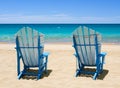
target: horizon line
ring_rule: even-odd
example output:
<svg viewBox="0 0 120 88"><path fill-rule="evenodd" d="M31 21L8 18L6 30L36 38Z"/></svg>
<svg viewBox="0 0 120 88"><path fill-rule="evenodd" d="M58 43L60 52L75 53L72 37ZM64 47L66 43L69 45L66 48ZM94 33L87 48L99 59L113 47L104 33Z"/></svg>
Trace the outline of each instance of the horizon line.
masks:
<svg viewBox="0 0 120 88"><path fill-rule="evenodd" d="M0 23L1 24L120 24L120 23L76 23L72 22L74 23Z"/></svg>

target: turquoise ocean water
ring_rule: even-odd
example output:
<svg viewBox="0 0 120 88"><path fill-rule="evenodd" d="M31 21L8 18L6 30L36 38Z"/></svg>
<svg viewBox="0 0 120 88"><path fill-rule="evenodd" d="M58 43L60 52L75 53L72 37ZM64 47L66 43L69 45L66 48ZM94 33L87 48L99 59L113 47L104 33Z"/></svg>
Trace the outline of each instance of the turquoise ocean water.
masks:
<svg viewBox="0 0 120 88"><path fill-rule="evenodd" d="M14 43L15 41L15 33L20 29L25 26L27 26L37 30L40 32L42 32L45 36L45 42L72 42L72 32L78 27L82 25L82 26L86 26L95 30L100 33L101 33L102 37L102 41L105 43L120 43L120 24L0 24L0 42L5 42Z"/></svg>

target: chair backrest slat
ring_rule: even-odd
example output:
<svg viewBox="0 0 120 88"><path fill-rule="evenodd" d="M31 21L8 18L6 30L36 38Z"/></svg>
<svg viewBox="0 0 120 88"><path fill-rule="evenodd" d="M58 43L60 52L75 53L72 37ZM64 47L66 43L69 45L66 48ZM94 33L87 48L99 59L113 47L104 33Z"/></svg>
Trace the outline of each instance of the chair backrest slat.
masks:
<svg viewBox="0 0 120 88"><path fill-rule="evenodd" d="M20 48L21 47L39 47L44 44L43 43L41 40L37 40L40 39L37 37L41 37L43 40L43 35L38 32L37 31L32 29L33 28L25 27L23 28L19 31L18 31L16 35L18 38L19 47L18 45L19 48L21 52L23 59L24 64L27 66L38 66L38 53L39 55L38 50L39 48ZM40 48L40 52L41 50L40 55L43 53L43 48ZM40 45L38 45L38 41L40 41ZM42 64L42 61L41 62Z"/></svg>
<svg viewBox="0 0 120 88"><path fill-rule="evenodd" d="M101 49L100 45L101 41L101 35L95 31L91 29L90 29L87 27L81 26L79 27L73 32L74 44L76 51L79 57L82 64L89 65L95 65L96 63L97 54L100 53L100 49ZM97 41L96 39L97 37Z"/></svg>

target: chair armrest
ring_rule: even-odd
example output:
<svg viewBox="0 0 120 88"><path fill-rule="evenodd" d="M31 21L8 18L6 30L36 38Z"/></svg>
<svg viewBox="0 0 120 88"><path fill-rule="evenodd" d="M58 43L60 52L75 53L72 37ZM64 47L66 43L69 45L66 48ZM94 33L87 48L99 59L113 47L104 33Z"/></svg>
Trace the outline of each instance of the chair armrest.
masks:
<svg viewBox="0 0 120 88"><path fill-rule="evenodd" d="M99 54L100 58L102 55L102 57L106 55L108 53L105 52L103 52Z"/></svg>
<svg viewBox="0 0 120 88"><path fill-rule="evenodd" d="M51 53L47 52L44 52L43 55L45 57L46 57Z"/></svg>
<svg viewBox="0 0 120 88"><path fill-rule="evenodd" d="M44 48L44 45L40 45L40 48Z"/></svg>

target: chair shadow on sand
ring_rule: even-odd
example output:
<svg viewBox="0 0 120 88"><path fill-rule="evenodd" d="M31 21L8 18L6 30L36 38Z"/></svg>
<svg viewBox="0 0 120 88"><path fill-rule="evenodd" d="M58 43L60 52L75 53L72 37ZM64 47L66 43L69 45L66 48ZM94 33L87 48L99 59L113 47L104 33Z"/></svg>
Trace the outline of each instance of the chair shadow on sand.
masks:
<svg viewBox="0 0 120 88"><path fill-rule="evenodd" d="M103 69L102 73L99 74L97 78L97 80L104 80L105 76L108 74L109 70L105 69ZM87 74L86 74L80 74L79 77L91 77L92 79L93 75ZM95 72L95 69L94 68L90 69L92 68L84 68L84 71Z"/></svg>
<svg viewBox="0 0 120 88"><path fill-rule="evenodd" d="M51 69L48 69L47 72L43 72L43 73L40 79L43 79L44 77L48 77L52 71ZM36 80L36 76L31 76L25 75L21 78L23 79L32 80ZM28 72L33 73L34 73L38 74L38 70L36 69L29 69Z"/></svg>

